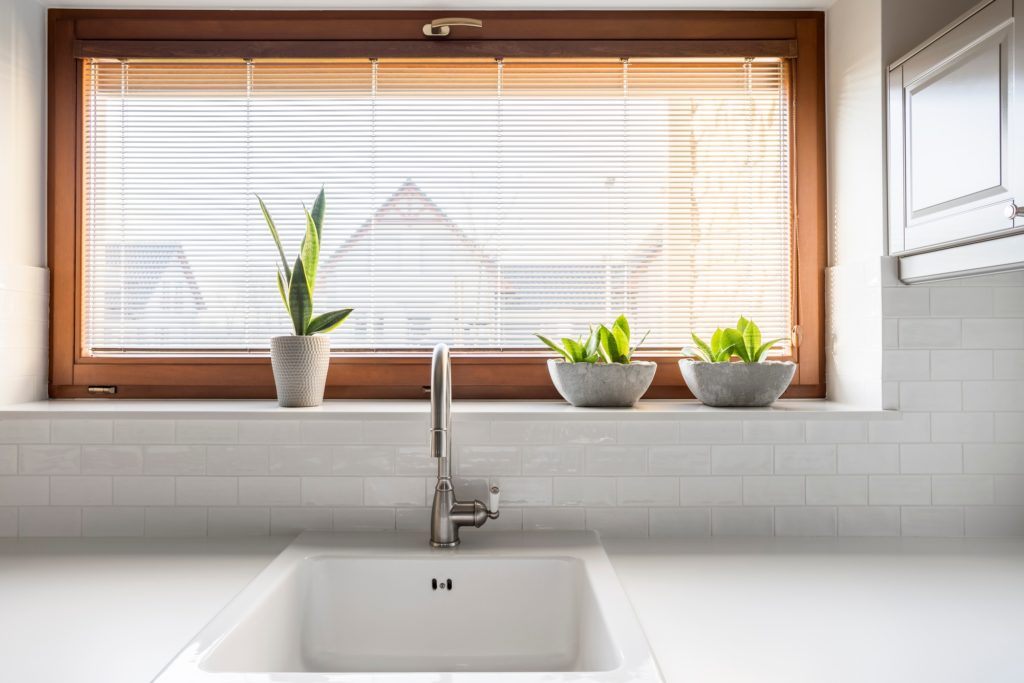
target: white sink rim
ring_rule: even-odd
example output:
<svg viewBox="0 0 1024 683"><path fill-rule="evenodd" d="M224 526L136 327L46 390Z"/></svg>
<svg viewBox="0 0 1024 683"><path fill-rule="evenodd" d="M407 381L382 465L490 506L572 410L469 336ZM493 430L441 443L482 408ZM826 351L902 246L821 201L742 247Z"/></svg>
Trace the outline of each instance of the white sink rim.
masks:
<svg viewBox="0 0 1024 683"><path fill-rule="evenodd" d="M155 679L154 683L388 683L407 680L458 683L497 681L504 683L526 683L532 681L567 681L595 683L662 682L648 643L634 612L595 532L497 532L467 537L457 549L434 549L429 547L424 534L399 532L353 533L306 532L300 535L192 639ZM617 651L618 666L606 671L424 672L243 672L206 670L203 665L234 628L243 622L250 610L304 560L323 557L362 558L375 555L387 557L503 558L572 558L580 560L609 636Z"/></svg>

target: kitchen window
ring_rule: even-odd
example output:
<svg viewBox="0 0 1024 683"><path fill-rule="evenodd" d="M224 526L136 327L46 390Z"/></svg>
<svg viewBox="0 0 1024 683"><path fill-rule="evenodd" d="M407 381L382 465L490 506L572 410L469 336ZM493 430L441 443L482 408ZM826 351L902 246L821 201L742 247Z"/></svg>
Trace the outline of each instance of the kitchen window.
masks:
<svg viewBox="0 0 1024 683"><path fill-rule="evenodd" d="M778 353L801 364L789 396L821 396L822 199L820 15L810 13L734 14L735 25L724 27L714 13L567 13L484 13L484 33L430 40L407 30L406 13L280 13L276 24L261 13L51 11L51 136L73 135L75 156L51 145L51 262L54 273L52 395L70 397L115 387L116 396L272 396L268 338L290 331L273 277L277 256L254 195L263 197L292 252L304 229L301 206L325 186L327 207L316 300L321 308L354 307L350 320L333 334L328 396L422 396L432 344L443 340L454 348L455 391L466 397L543 397L553 394L533 332L567 335L625 312L637 330L652 330L640 356L664 363L649 396L685 396L685 386L672 364L693 330L703 335L743 314L758 321L767 337L793 337ZM203 35L212 14L223 15L229 35ZM355 38L361 20L375 32L373 40ZM351 21L316 22L311 15Z"/></svg>

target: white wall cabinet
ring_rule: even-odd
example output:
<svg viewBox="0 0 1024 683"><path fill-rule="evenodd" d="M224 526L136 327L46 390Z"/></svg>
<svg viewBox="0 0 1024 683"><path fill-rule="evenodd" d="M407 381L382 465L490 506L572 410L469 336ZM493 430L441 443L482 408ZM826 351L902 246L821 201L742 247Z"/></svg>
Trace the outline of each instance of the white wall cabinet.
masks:
<svg viewBox="0 0 1024 683"><path fill-rule="evenodd" d="M1024 43L1024 30L1018 35L1018 26L1024 26L1024 16L1015 22L1015 10L1024 13L1024 0L989 0L890 67L888 83L889 179L889 253L900 257L900 278L908 283L1024 267Z"/></svg>

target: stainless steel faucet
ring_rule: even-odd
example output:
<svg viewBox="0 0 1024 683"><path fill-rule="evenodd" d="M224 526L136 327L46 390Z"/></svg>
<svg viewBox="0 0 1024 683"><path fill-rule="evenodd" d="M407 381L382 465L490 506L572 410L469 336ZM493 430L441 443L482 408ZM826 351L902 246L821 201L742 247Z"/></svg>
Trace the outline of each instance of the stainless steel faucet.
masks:
<svg viewBox="0 0 1024 683"><path fill-rule="evenodd" d="M489 519L496 519L499 515L498 507L499 489L497 485L489 485L489 506L478 500L462 502L456 499L451 476L451 376L449 349L445 343L439 343L434 348L432 361L431 384L431 424L429 435L431 457L437 458L438 470L432 509L430 542L433 547L455 547L460 543L459 530L462 526L480 527Z"/></svg>

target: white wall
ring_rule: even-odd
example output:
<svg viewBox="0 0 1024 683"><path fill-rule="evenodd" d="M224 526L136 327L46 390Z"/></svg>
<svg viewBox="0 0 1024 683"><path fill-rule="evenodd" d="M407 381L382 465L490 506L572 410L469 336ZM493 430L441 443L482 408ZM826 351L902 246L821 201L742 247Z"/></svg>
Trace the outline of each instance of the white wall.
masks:
<svg viewBox="0 0 1024 683"><path fill-rule="evenodd" d="M48 303L48 276L45 266L45 163L45 14L42 6L33 0L0 0L0 160L0 404L45 398L46 392L46 314Z"/></svg>

